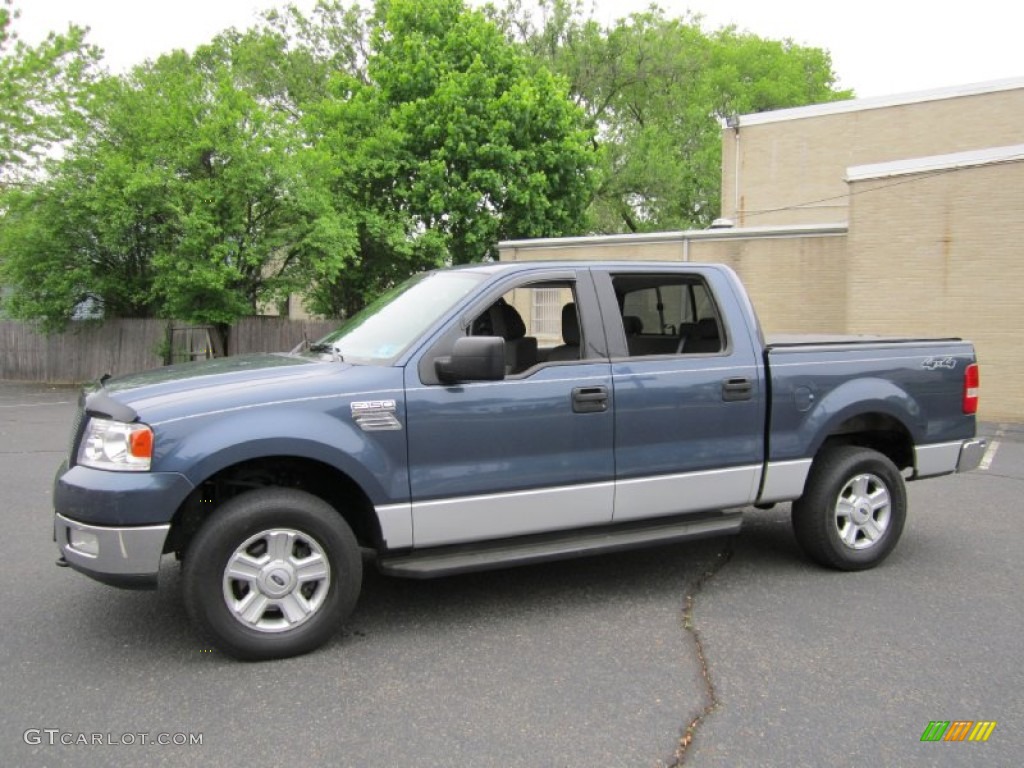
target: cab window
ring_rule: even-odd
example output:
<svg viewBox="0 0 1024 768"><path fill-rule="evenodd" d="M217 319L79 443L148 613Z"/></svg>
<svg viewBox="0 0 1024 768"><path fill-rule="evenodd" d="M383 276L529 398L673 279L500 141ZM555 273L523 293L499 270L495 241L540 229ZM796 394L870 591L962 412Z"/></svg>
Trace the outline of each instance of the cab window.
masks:
<svg viewBox="0 0 1024 768"><path fill-rule="evenodd" d="M725 329L712 295L705 281L700 276L684 275L631 275L613 276L613 283L630 356L717 354L725 349Z"/></svg>
<svg viewBox="0 0 1024 768"><path fill-rule="evenodd" d="M544 363L580 359L582 346L579 318L573 284L567 281L528 283L509 291L491 304L471 321L470 335L500 336L505 340L507 376L518 375Z"/></svg>

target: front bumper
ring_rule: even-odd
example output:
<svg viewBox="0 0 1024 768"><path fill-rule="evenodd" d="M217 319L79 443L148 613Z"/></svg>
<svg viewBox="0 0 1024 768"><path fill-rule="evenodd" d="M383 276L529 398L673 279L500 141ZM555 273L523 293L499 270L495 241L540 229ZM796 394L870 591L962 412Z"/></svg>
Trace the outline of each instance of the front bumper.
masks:
<svg viewBox="0 0 1024 768"><path fill-rule="evenodd" d="M54 520L54 535L62 559L72 568L98 581L115 586L134 589L151 589L156 587L161 555L170 524L126 527L101 527L78 522L56 513Z"/></svg>

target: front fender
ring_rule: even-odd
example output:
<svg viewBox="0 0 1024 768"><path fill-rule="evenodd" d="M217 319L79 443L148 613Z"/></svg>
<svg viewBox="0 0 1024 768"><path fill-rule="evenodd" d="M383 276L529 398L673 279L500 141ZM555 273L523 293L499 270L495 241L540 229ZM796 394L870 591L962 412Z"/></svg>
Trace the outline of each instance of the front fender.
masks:
<svg viewBox="0 0 1024 768"><path fill-rule="evenodd" d="M314 460L328 465L342 472L358 484L375 505L409 501L404 431L365 433L352 423L343 420L348 411L301 411L283 406L258 409L258 416L247 410L224 414L192 418L157 428L157 454L155 461L161 471L179 472L197 485L229 466L255 459L270 457L290 457Z"/></svg>

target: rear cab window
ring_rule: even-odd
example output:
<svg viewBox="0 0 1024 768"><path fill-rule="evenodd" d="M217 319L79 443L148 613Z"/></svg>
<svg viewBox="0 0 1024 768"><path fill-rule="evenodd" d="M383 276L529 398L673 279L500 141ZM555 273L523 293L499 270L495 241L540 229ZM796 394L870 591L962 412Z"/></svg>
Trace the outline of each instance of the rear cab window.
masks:
<svg viewBox="0 0 1024 768"><path fill-rule="evenodd" d="M728 339L724 322L707 282L699 275L675 274L612 274L612 281L629 356L721 354L726 350Z"/></svg>

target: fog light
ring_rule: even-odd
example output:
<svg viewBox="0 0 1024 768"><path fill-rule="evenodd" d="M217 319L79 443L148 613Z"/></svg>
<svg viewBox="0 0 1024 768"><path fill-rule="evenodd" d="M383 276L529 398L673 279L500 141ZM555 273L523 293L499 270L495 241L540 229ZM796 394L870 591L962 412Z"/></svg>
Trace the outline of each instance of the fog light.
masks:
<svg viewBox="0 0 1024 768"><path fill-rule="evenodd" d="M70 529L69 541L70 547L77 552L91 556L97 556L99 551L99 545L97 535L82 530Z"/></svg>

